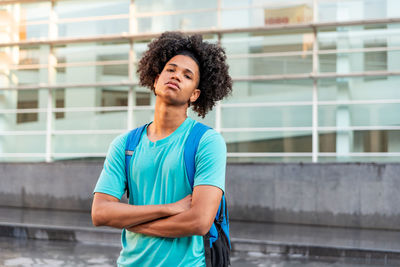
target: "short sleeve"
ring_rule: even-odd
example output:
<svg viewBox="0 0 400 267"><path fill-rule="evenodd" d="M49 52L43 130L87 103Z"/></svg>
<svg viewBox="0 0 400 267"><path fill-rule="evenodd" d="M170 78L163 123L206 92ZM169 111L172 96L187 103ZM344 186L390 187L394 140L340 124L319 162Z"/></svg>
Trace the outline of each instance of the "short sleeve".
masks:
<svg viewBox="0 0 400 267"><path fill-rule="evenodd" d="M119 199L122 197L125 192L126 185L125 184L125 145L128 133L120 135L113 140L109 147L102 171L97 182L94 192L103 193L113 196Z"/></svg>
<svg viewBox="0 0 400 267"><path fill-rule="evenodd" d="M225 183L226 161L226 153L227 151L225 142L223 138L219 133L212 129L206 132L201 139L199 145L195 160L196 168L196 172L194 180L194 186L201 185L210 185L215 186L219 188L223 191L225 191Z"/></svg>

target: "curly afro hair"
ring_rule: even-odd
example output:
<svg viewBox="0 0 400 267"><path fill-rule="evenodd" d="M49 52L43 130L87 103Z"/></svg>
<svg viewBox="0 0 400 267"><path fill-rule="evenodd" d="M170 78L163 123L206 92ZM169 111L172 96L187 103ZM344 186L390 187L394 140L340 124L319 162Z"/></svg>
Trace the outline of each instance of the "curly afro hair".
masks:
<svg viewBox="0 0 400 267"><path fill-rule="evenodd" d="M202 36L198 34L188 36L178 32L165 32L159 38L154 40L148 45L148 49L139 62L137 71L139 75L140 85L148 87L154 92L153 84L157 75L161 73L167 62L173 57L177 55L187 55L193 58L199 66L200 74L200 78L198 87L201 91L199 98L192 104L192 108L200 116L204 118L207 112L215 106L216 102L222 99L232 92L232 81L229 75L225 52L219 45L213 44L203 41Z"/></svg>

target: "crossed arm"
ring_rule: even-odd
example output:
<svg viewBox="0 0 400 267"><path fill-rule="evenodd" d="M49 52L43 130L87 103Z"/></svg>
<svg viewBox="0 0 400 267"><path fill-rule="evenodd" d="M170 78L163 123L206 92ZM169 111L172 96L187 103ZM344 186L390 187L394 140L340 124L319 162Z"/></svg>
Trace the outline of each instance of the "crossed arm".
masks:
<svg viewBox="0 0 400 267"><path fill-rule="evenodd" d="M222 190L216 187L207 185L199 185L194 188L192 196L188 196L178 202L162 205L149 205L139 206L120 203L118 199L110 195L99 193L95 194L92 207L92 219L95 226L109 226L117 228L125 228L130 231L153 236L166 237L178 237L196 235L203 235L208 232L212 224L220 203L222 195Z"/></svg>

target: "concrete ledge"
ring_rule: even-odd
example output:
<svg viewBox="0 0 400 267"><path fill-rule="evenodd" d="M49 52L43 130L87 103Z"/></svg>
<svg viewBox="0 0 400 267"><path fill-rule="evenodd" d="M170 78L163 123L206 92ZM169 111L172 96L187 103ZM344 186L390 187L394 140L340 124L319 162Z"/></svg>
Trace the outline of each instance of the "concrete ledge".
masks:
<svg viewBox="0 0 400 267"><path fill-rule="evenodd" d="M14 224L6 223L0 223L0 236L11 237L22 239L56 240L71 241L71 242L92 243L110 246L121 246L120 239L121 235L121 231L112 229L97 229L81 227L52 226L48 225L40 225L21 223L23 224L13 223Z"/></svg>
<svg viewBox="0 0 400 267"><path fill-rule="evenodd" d="M292 223L299 224L396 230L400 230L400 195L398 190L400 186L400 163L326 163L320 164L279 163L275 164L229 164L227 168L226 191L231 219L254 222ZM50 163L0 163L0 205L7 207L38 208L61 210L89 211L91 206L92 192L102 169L103 161L65 161Z"/></svg>
<svg viewBox="0 0 400 267"><path fill-rule="evenodd" d="M400 250L365 249L352 247L322 246L307 244L301 244L282 242L275 242L268 240L261 240L237 238L231 238L232 244L232 252L257 252L265 254L272 254L280 256L298 256L312 258L341 258L344 262L347 259L356 260L360 263L376 264L381 265L396 265L400 264ZM120 231L111 229L96 229L85 227L78 228L73 227L25 224L14 224L0 223L0 236L12 237L22 239L59 240L92 244L98 244L110 246L120 247Z"/></svg>

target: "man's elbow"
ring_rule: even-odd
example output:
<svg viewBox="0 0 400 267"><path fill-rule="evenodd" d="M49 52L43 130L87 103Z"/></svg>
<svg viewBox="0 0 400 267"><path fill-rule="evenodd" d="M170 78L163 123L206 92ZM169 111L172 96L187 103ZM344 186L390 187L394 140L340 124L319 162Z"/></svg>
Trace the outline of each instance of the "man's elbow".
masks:
<svg viewBox="0 0 400 267"><path fill-rule="evenodd" d="M212 219L211 221L207 219L203 218L199 218L196 220L195 231L195 235L199 235L202 236L206 235L209 231L212 225Z"/></svg>
<svg viewBox="0 0 400 267"><path fill-rule="evenodd" d="M97 227L106 225L106 221L102 213L101 209L98 207L93 206L92 208L91 215L93 225Z"/></svg>

